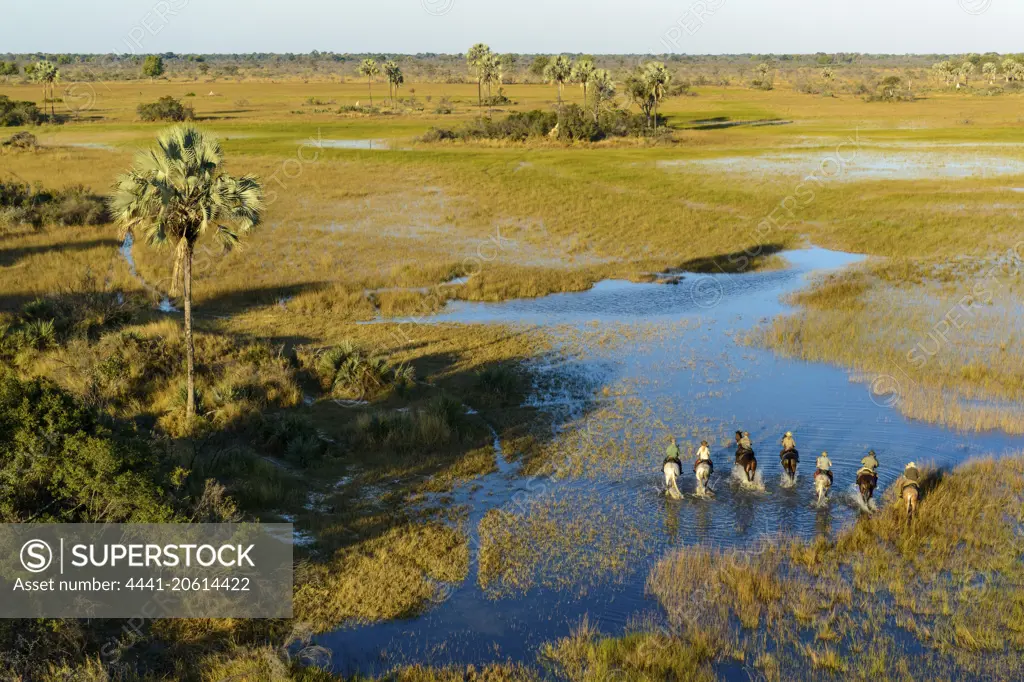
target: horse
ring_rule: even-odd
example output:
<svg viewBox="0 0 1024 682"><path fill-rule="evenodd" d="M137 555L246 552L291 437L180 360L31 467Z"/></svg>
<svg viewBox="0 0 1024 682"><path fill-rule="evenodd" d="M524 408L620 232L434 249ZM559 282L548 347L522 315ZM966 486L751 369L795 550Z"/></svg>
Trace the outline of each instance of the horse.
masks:
<svg viewBox="0 0 1024 682"><path fill-rule="evenodd" d="M903 483L901 494L905 504L907 520L907 524L909 525L917 511L920 494L919 486L917 482L908 480Z"/></svg>
<svg viewBox="0 0 1024 682"><path fill-rule="evenodd" d="M752 483L754 481L757 465L757 461L753 450L742 448L737 448L735 459L735 463L741 467L745 471L748 482Z"/></svg>
<svg viewBox="0 0 1024 682"><path fill-rule="evenodd" d="M819 506L823 504L828 494L833 482L831 471L816 470L814 477L815 488L817 496L817 501Z"/></svg>
<svg viewBox="0 0 1024 682"><path fill-rule="evenodd" d="M796 478L796 471L799 460L798 450L794 449L789 449L781 451L780 458L783 469L789 477L791 482L794 482Z"/></svg>
<svg viewBox="0 0 1024 682"><path fill-rule="evenodd" d="M699 496L705 496L707 493L707 488L710 476L713 470L713 466L710 460L700 460L695 467L695 473L697 481L697 490L696 494Z"/></svg>
<svg viewBox="0 0 1024 682"><path fill-rule="evenodd" d="M677 458L669 458L664 461L663 466L663 472L665 476L665 494L674 499L681 499L682 495L678 488L676 481L681 476L682 470L681 461Z"/></svg>
<svg viewBox="0 0 1024 682"><path fill-rule="evenodd" d="M874 471L864 466L858 472L856 481L860 494L865 506L869 505L877 485L878 478Z"/></svg>

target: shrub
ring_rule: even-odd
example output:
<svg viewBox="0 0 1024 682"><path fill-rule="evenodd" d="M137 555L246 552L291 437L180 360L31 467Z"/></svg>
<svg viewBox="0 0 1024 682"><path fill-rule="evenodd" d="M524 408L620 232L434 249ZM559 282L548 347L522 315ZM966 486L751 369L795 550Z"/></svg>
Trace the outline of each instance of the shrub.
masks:
<svg viewBox="0 0 1024 682"><path fill-rule="evenodd" d="M538 110L523 112L513 112L503 119L479 118L465 124L459 129L430 128L419 140L425 142L436 142L446 140L490 139L520 142L551 135L562 141L597 141L608 137L641 136L653 135L654 131L645 116L618 109L601 112L596 122L592 113L575 104L563 106L561 113ZM663 121L659 116L659 124Z"/></svg>
<svg viewBox="0 0 1024 682"><path fill-rule="evenodd" d="M408 365L394 365L385 357L356 348L351 342L344 342L339 345L322 351L316 355L314 370L324 391L338 398L369 400L393 388L403 388L414 381L414 370Z"/></svg>
<svg viewBox="0 0 1024 682"><path fill-rule="evenodd" d="M72 186L53 192L23 184L14 182L6 183L0 181L0 222L11 224L26 224L38 228L48 224L66 226L99 225L109 222L109 217L104 199L91 193L83 186Z"/></svg>
<svg viewBox="0 0 1024 682"><path fill-rule="evenodd" d="M11 100L7 95L0 95L0 127L13 127L40 123L45 119L45 115L41 113L35 103L26 101L19 101Z"/></svg>
<svg viewBox="0 0 1024 682"><path fill-rule="evenodd" d="M180 101L170 96L163 96L157 102L146 104L140 104L137 108L137 112L141 120L149 122L156 121L170 121L179 122L195 119L194 109L190 106L183 105Z"/></svg>
<svg viewBox="0 0 1024 682"><path fill-rule="evenodd" d="M37 138L32 134L26 131L22 131L15 134L3 142L0 146L15 149L33 149L37 147Z"/></svg>
<svg viewBox="0 0 1024 682"><path fill-rule="evenodd" d="M175 518L171 502L161 490L171 488L154 451L137 440L117 440L76 399L53 383L40 379L24 382L8 375L0 380L0 520L5 522L44 521L71 522L168 522Z"/></svg>

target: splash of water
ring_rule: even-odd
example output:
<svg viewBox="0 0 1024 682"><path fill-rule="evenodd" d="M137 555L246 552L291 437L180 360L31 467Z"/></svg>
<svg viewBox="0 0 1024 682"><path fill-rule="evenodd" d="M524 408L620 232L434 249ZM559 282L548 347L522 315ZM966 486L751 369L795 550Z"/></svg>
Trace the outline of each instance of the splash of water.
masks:
<svg viewBox="0 0 1024 682"><path fill-rule="evenodd" d="M745 489L765 492L766 488L763 481L762 472L760 469L755 470L753 481L748 480L745 470L740 465L734 465L731 475L734 483Z"/></svg>
<svg viewBox="0 0 1024 682"><path fill-rule="evenodd" d="M799 474L795 474L791 479L787 473L783 472L780 478L780 487L784 488L789 489L795 488L798 482Z"/></svg>

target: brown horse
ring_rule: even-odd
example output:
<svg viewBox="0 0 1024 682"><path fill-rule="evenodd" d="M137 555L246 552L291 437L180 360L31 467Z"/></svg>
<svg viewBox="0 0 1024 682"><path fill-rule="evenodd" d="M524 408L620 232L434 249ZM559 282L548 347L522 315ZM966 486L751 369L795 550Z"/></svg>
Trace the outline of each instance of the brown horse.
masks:
<svg viewBox="0 0 1024 682"><path fill-rule="evenodd" d="M869 504L872 498L877 485L877 476L871 469L863 468L857 473L857 484L863 501L865 505Z"/></svg>
<svg viewBox="0 0 1024 682"><path fill-rule="evenodd" d="M917 511L920 494L919 486L917 482L907 480L903 484L902 491L902 497L905 503L908 526L910 524Z"/></svg>
<svg viewBox="0 0 1024 682"><path fill-rule="evenodd" d="M748 482L752 483L754 481L757 465L756 457L753 450L738 447L735 458L735 463L744 469Z"/></svg>
<svg viewBox="0 0 1024 682"><path fill-rule="evenodd" d="M798 451L794 449L785 450L780 453L780 456L782 467L789 477L791 482L795 481L796 475L797 465L799 461Z"/></svg>

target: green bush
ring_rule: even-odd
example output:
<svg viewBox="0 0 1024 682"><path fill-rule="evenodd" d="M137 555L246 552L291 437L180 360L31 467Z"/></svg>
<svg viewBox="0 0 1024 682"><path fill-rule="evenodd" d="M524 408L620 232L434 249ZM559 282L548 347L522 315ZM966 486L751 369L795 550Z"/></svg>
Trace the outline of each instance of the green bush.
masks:
<svg viewBox="0 0 1024 682"><path fill-rule="evenodd" d="M175 519L174 504L167 491L171 486L154 449L137 439L117 439L76 399L51 382L41 379L24 382L6 375L0 381L0 521L7 523L32 521L73 522L168 522Z"/></svg>
<svg viewBox="0 0 1024 682"><path fill-rule="evenodd" d="M190 106L183 105L180 101L170 96L163 96L157 102L146 104L140 104L137 108L137 112L141 120L149 122L156 121L170 121L179 122L195 119L194 109Z"/></svg>
<svg viewBox="0 0 1024 682"><path fill-rule="evenodd" d="M83 186L72 186L56 191L50 191L15 182L0 182L0 224L18 225L23 224L39 228L45 225L71 226L100 225L110 221L105 201L102 197L93 194Z"/></svg>
<svg viewBox="0 0 1024 682"><path fill-rule="evenodd" d="M400 390L413 383L415 376L412 367L405 365L395 365L383 356L357 348L350 342L344 342L336 346L317 353L314 370L324 391L337 398L361 400L370 400L394 388Z"/></svg>
<svg viewBox="0 0 1024 682"><path fill-rule="evenodd" d="M610 137L643 136L654 135L654 130L645 116L618 109L601 111L596 121L592 112L574 104L563 106L561 112L552 112L537 110L510 113L507 117L497 120L482 117L467 123L457 129L431 128L419 139L424 142L435 142L449 140L488 139L522 142L528 139L553 136L562 141L596 141ZM663 125L663 119L659 119L659 125Z"/></svg>
<svg viewBox="0 0 1024 682"><path fill-rule="evenodd" d="M7 95L0 95L0 127L11 127L42 123L46 116L41 113L35 103L26 101L19 101L11 100Z"/></svg>

